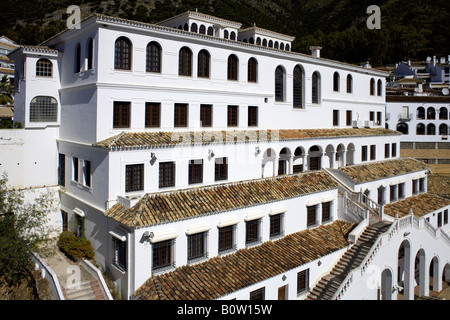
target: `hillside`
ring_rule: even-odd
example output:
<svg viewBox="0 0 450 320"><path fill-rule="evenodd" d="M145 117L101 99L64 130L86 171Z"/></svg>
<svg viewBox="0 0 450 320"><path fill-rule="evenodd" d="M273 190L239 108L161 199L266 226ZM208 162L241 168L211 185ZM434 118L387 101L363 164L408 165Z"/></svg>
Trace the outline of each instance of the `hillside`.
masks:
<svg viewBox="0 0 450 320"><path fill-rule="evenodd" d="M246 26L256 25L261 27L295 36L293 51L309 53L309 45L322 45L324 57L352 63L357 63L368 60L375 66L393 63L403 59L421 59L436 54L450 54L450 10L447 0L347 0L220 0L109 0L105 1L83 0L1 0L0 5L0 33L21 44L38 44L65 28L67 19L66 8L71 4L79 5L82 9L82 18L92 13L99 13L152 23L156 23L172 16L188 10L195 10L242 23ZM381 7L381 30L370 30L366 28L367 7L373 3Z"/></svg>

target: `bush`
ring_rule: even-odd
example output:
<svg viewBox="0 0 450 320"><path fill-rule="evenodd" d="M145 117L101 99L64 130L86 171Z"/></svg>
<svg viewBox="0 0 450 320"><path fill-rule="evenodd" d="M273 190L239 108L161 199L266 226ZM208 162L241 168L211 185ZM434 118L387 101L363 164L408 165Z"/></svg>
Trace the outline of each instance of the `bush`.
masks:
<svg viewBox="0 0 450 320"><path fill-rule="evenodd" d="M68 255L73 258L78 259L84 259L93 260L95 254L92 246L89 240L82 238L77 237L73 232L65 231L60 234L59 239L58 245L61 250Z"/></svg>

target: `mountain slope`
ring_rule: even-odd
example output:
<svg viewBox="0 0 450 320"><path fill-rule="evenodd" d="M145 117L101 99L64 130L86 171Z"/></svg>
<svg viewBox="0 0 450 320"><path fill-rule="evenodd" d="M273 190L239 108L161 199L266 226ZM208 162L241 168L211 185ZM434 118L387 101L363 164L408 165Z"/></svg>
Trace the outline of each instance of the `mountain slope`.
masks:
<svg viewBox="0 0 450 320"><path fill-rule="evenodd" d="M352 63L357 63L368 60L375 66L390 63L394 63L402 59L421 59L436 54L450 54L450 12L447 0L279 0L136 0L129 1L119 0L97 1L93 0L1 0L0 5L0 35L4 34L20 44L38 44L66 27L66 8L70 5L80 5L83 18L95 12L144 22L155 23L188 10L194 10L243 23L244 27L254 25L295 36L292 50L309 54L309 45L322 45L324 57ZM368 6L374 4L381 7L381 30L368 30L365 22L369 16L366 12Z"/></svg>

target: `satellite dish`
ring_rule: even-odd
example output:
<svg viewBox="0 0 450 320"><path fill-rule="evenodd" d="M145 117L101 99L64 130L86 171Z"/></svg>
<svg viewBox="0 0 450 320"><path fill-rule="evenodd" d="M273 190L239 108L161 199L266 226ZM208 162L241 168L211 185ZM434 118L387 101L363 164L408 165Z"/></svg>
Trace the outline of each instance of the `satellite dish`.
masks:
<svg viewBox="0 0 450 320"><path fill-rule="evenodd" d="M445 96L449 95L449 89L447 88L443 88L442 90L442 94Z"/></svg>

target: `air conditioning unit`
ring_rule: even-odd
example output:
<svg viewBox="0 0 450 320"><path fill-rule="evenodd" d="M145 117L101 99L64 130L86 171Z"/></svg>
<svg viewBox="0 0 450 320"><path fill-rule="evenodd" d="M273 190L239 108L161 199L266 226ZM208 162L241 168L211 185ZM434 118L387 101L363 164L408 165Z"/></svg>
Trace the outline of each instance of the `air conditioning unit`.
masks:
<svg viewBox="0 0 450 320"><path fill-rule="evenodd" d="M363 122L359 120L353 120L352 123L353 128L361 128L363 126Z"/></svg>
<svg viewBox="0 0 450 320"><path fill-rule="evenodd" d="M367 128L373 128L374 126L374 121L364 121L364 127Z"/></svg>

